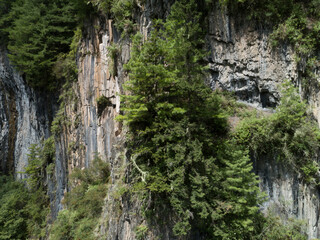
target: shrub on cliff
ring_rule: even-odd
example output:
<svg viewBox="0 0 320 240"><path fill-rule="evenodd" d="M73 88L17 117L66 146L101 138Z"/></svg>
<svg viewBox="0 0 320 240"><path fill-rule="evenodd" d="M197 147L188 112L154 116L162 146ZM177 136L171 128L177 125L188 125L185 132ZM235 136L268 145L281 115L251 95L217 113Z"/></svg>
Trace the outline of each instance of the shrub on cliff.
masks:
<svg viewBox="0 0 320 240"><path fill-rule="evenodd" d="M26 185L7 176L0 176L0 239L25 239L29 238L36 239L41 238L45 236L46 219L49 211L48 206L48 199L44 185L46 180L45 169L53 160L55 151L54 142L52 137L44 141L43 145L32 145L29 150L28 159L28 165L22 174L27 174Z"/></svg>
<svg viewBox="0 0 320 240"><path fill-rule="evenodd" d="M267 156L271 158L276 158L281 162L288 163L295 170L300 173L305 182L319 184L318 177L319 176L318 152L320 148L320 131L316 123L311 116L307 114L307 106L305 102L301 100L299 95L294 87L290 82L286 82L282 87L282 97L279 105L276 109L275 113L269 116L260 116L255 114L244 119L237 128L234 134L238 143L248 147L255 158L263 156Z"/></svg>
<svg viewBox="0 0 320 240"><path fill-rule="evenodd" d="M0 176L0 240L9 239L26 239L28 235L27 226L28 213L25 209L29 196L28 192L22 183L15 182L12 177Z"/></svg>
<svg viewBox="0 0 320 240"><path fill-rule="evenodd" d="M96 239L94 236L93 231L97 224L97 220L101 214L107 190L107 185L109 181L110 171L108 163L102 161L100 157L96 155L92 162L90 167L82 170L78 168L74 169L74 170L70 177L70 181L72 185L71 191L66 194L64 202L66 209L62 211L60 211L57 219L53 225L50 234L50 239L54 240L67 239Z"/></svg>
<svg viewBox="0 0 320 240"><path fill-rule="evenodd" d="M307 229L307 222L303 220L299 220L294 218L288 218L288 220L286 216L278 217L279 212L274 212L269 210L265 217L262 230L255 239L268 240L282 240L286 239L299 240L308 240Z"/></svg>

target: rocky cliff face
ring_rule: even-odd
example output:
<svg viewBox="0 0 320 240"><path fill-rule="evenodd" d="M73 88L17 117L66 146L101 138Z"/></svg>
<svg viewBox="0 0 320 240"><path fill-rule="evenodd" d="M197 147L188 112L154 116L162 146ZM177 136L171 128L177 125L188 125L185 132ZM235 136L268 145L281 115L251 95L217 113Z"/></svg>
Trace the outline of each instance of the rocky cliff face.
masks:
<svg viewBox="0 0 320 240"><path fill-rule="evenodd" d="M121 39L111 20L102 17L91 22L87 27L80 46L78 59L79 73L78 83L73 86L79 101L77 107L77 113L80 117L81 123L77 131L71 130L65 136L67 143L61 149L67 149L71 142L77 142L85 148L83 154L78 153L81 147L75 148L73 154L61 158L61 162L68 157L70 163L65 165L65 171L71 171L74 166L88 166L95 153L99 153L101 157L110 163L112 168L111 183L100 227L97 231L97 235L104 236L108 239L135 239L135 228L144 222L139 216L141 203L134 199L130 199L124 195L119 197L117 192L124 184L122 179L127 177L129 162L126 158L125 149L123 145L124 133L120 124L113 119L119 114L120 103L118 94L123 93L122 85L128 77L123 70L123 66L130 58L130 42L127 38ZM299 73L297 65L294 59L294 54L290 46L282 45L275 49L270 46L269 39L270 30L257 27L254 23L248 21L243 17L239 20L217 6L209 11L209 28L207 38L208 46L212 53L209 59L212 88L220 88L235 92L239 99L256 107L263 108L274 107L279 99L278 86L284 79L290 79L299 82ZM307 220L309 228L310 237L319 237L319 229L318 220L319 198L318 190L310 186L304 185L294 171L285 167L271 159L255 159L255 169L261 180L261 188L269 195L269 200L263 207L265 211L269 206L281 210L286 209L286 217L296 217ZM169 3L156 4L149 2L137 18L141 32L146 37L150 26L149 17L153 14L160 16L166 15L162 11L169 8ZM107 48L113 43L117 43L119 48L116 61L116 73L113 77L110 72L110 55ZM110 99L112 104L108 107L98 116L96 99L103 95ZM169 229L161 229L165 239L173 239ZM60 190L60 200L67 187L65 183ZM76 116L70 108L68 114L72 120ZM155 10L154 6L163 6ZM62 183L66 173L61 178ZM159 231L155 229L154 236Z"/></svg>
<svg viewBox="0 0 320 240"><path fill-rule="evenodd" d="M1 49L0 52L0 133L0 171L6 173L15 173L17 178L24 178L23 172L24 168L27 164L27 155L31 144L36 144L40 143L40 140L48 137L49 135L50 118L53 114L50 104L46 105L48 101L45 96L37 93L29 87L26 84L21 76L13 68L10 64L5 50Z"/></svg>
<svg viewBox="0 0 320 240"><path fill-rule="evenodd" d="M118 191L124 184L124 180L127 176L129 162L126 157L126 150L124 144L124 132L121 124L114 119L120 112L120 98L119 94L123 94L122 84L129 78L122 67L130 59L130 43L129 38L120 39L120 34L115 28L111 19L101 16L88 23L83 33L83 38L80 44L77 59L79 72L78 81L72 85L71 91L74 96L73 101L66 104L65 111L66 116L72 124L68 127L64 127L63 133L58 140L56 160L56 177L57 181L55 202L52 207L53 215L56 216L58 211L63 207L61 203L64 193L68 190L67 177L74 167L88 167L96 154L111 165L111 182L106 201L100 226L96 234L102 238L111 239L135 239L134 229L141 223L142 219L139 215L141 204L138 200L119 196ZM149 28L146 13L151 14L151 11L144 11L137 21L141 21L140 28L145 37ZM97 101L102 95L110 100L110 104L99 114ZM111 59L108 47L112 44L117 44L118 51L115 59ZM163 14L163 11L151 7L155 12ZM114 65L116 70L111 73L110 65ZM162 9L160 5L153 3L156 8Z"/></svg>
<svg viewBox="0 0 320 240"><path fill-rule="evenodd" d="M78 82L74 83L69 90L73 96L66 104L64 110L66 117L71 124L64 127L63 132L58 140L56 160L56 175L57 183L56 202L54 208L55 215L62 207L60 203L65 191L68 190L67 180L69 171L70 173L74 167L88 167L96 153L104 160L110 163L113 175L118 166L116 160L121 151L117 146L118 142L123 138L122 129L121 125L115 121L115 117L119 114L120 108L120 99L119 94L121 90L121 86L124 81L123 72L120 65L118 71L118 76L111 76L108 66L108 52L107 48L114 40L113 28L111 20L108 20L103 17L100 19L97 18L91 22L84 31L77 58L78 70L79 68ZM102 96L106 96L111 102L111 105L104 109L99 117L98 112L97 99ZM121 62L126 62L129 56L124 54L121 58ZM100 26L101 28L94 28L91 26Z"/></svg>
<svg viewBox="0 0 320 240"><path fill-rule="evenodd" d="M235 93L239 99L255 106L264 108L269 107L275 107L279 98L277 86L286 79L296 81L298 80L297 64L294 60L294 53L289 45L282 45L276 48L271 47L269 36L272 30L247 20L244 16L233 16L228 14L225 10L217 6L210 10L209 17L208 44L211 51L210 65L211 83L213 88L221 88Z"/></svg>
<svg viewBox="0 0 320 240"><path fill-rule="evenodd" d="M270 210L278 214L284 219L292 217L305 220L308 225L307 230L310 239L319 238L320 233L319 218L319 201L320 197L319 193L319 189L315 186L304 184L302 180L298 174L286 164L282 164L273 159L262 158L254 160L254 168L260 179L260 187L267 195L269 199L263 206L264 211Z"/></svg>
<svg viewBox="0 0 320 240"><path fill-rule="evenodd" d="M211 52L210 64L211 82L213 88L219 88L234 92L239 100L255 107L262 108L275 107L279 99L278 86L286 79L293 81L300 89L301 95L306 95L305 91L301 86L301 76L304 70L297 63L294 58L294 53L290 45L281 45L275 48L271 46L270 37L271 29L265 28L247 20L242 16L233 16L217 6L210 10L208 38L208 42ZM308 224L308 232L310 238L319 238L320 234L319 215L319 204L320 196L318 187L304 184L301 177L292 169L287 165L279 163L274 159L264 158L262 159L254 159L254 168L260 179L260 186L262 190L266 192L269 199L263 206L264 210L270 207L285 218L291 217L295 217L306 220ZM316 118L319 119L318 101L319 97L319 92L317 88L313 88L308 94L308 102Z"/></svg>
<svg viewBox="0 0 320 240"><path fill-rule="evenodd" d="M126 157L126 150L124 145L125 131L119 122L114 120L120 111L120 103L119 94L123 93L122 85L128 77L122 67L130 58L130 41L127 37L121 38L112 21L105 16L90 19L85 25L77 56L77 63L79 71L78 80L65 89L63 94L69 96L64 100L63 111L67 120L56 139L56 163L55 172L56 186L50 185L53 218L63 207L61 202L68 187L68 176L75 167L88 167L96 153L111 165L111 180L99 228L95 230L100 239L135 239L135 228L144 223L140 211L141 204L138 199L133 199L118 193L120 188L125 188L125 181L129 181L127 173L130 169L129 161ZM273 49L269 42L270 29L259 26L249 21L243 16L232 16L218 6L214 6L209 12L209 27L207 37L207 45L212 55L208 58L210 67L210 83L213 89L220 88L230 91L234 91L240 100L259 108L275 107L279 98L277 87L284 79L289 79L299 84L299 69L294 59L294 54L290 46L283 45ZM0 51L0 170L4 172L16 172L18 177L23 177L20 173L27 163L27 155L29 146L49 136L50 108L46 107L44 97L37 94L25 84L22 78L11 68L4 51ZM305 185L296 173L272 159L254 159L255 170L261 179L261 188L269 195L269 201L263 206L264 210L271 206L285 213L287 217L293 216L307 221L310 238L320 236L319 216L318 212L320 199L319 192L316 187ZM150 18L167 16L171 1L150 0L138 9L134 17L142 34L147 37L150 27ZM161 233L164 239L173 239L169 227L155 227L153 233L156 237ZM110 104L98 115L97 99L102 96L109 98ZM318 93L314 90L309 100L317 117ZM108 46L116 43L118 50L115 59L111 59ZM115 72L110 68L115 64Z"/></svg>

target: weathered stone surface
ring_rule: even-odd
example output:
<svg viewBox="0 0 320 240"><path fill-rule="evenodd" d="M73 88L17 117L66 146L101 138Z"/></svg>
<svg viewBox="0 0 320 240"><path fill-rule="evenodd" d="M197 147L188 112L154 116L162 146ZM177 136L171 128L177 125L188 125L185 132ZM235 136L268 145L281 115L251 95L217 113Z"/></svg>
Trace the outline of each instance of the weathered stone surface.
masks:
<svg viewBox="0 0 320 240"><path fill-rule="evenodd" d="M313 185L303 183L302 178L291 168L289 164L281 163L271 158L262 158L260 159L255 159L254 164L255 170L260 179L260 187L267 195L269 199L262 207L262 211L267 212L270 207L275 212L285 219L294 217L295 218L304 219L307 224L307 230L310 239L319 238L320 233L319 220L319 210L320 206L319 197L319 191L317 187Z"/></svg>
<svg viewBox="0 0 320 240"><path fill-rule="evenodd" d="M79 72L78 82L73 84L73 93L76 97L76 102L66 104L65 111L68 120L72 124L63 127L63 133L58 140L56 155L56 194L55 201L52 205L53 218L63 208L61 201L65 192L68 191L68 176L75 167L88 167L97 153L103 160L109 162L111 167L111 181L99 227L96 231L97 239L121 239L125 240L136 239L135 234L136 227L143 223L141 208L142 203L137 199L132 199L128 196L119 196L118 190L124 185L123 179L128 178L127 173L129 165L124 146L124 131L121 124L114 119L120 112L120 96L123 92L122 85L128 78L127 74L123 69L123 65L129 61L131 41L127 38L121 38L110 19L101 16L86 24L82 39L79 48L77 60ZM142 32L146 37L151 25L149 19L153 17L162 17L167 13L164 9L168 9L168 3L164 1L147 1L146 5L141 6L141 15L135 16ZM111 101L111 106L106 107L99 117L97 111L97 98L103 95ZM119 51L116 59L110 59L108 47L112 44L117 44ZM169 237L171 233L170 227L160 232ZM116 72L112 75L110 69L112 62L116 65ZM77 115L79 120L77 126L73 125ZM70 106L77 106L75 110ZM72 151L69 150L72 145Z"/></svg>
<svg viewBox="0 0 320 240"><path fill-rule="evenodd" d="M120 123L114 120L120 111L120 100L121 86L126 76L122 70L122 64L117 67L118 76L112 76L109 71L109 67L110 61L107 47L114 42L118 34L115 31L111 20L102 17L97 18L86 27L79 49L77 60L79 72L78 78L78 82L74 83L71 91L74 96L65 105L65 114L70 124L66 124L63 128L62 134L58 140L56 155L56 175L57 183L55 203L53 205L54 218L63 207L61 204L64 194L68 190L68 175L72 172L75 167L81 168L90 166L91 162L97 153L104 161L110 162L112 183L115 181L115 172L121 167L123 163L118 163L118 156L121 152L117 147L123 141L122 127ZM111 101L111 105L106 107L102 112L101 116L98 116L97 109L97 99L102 96L105 96ZM129 58L129 50L124 55L124 60L120 55L122 63ZM100 28L95 28L91 26L100 26ZM110 190L112 193L113 184Z"/></svg>
<svg viewBox="0 0 320 240"><path fill-rule="evenodd" d="M48 103L47 99L41 94L37 93L27 86L22 77L13 68L10 64L5 50L1 49L0 52L0 154L0 171L7 173L15 173L16 177L21 178L25 177L21 174L27 164L27 156L31 144L38 144L42 138L45 138L49 136L49 128L50 124L49 117L51 109L47 107L46 103Z"/></svg>
<svg viewBox="0 0 320 240"><path fill-rule="evenodd" d="M284 45L274 48L271 46L269 37L270 29L259 28L252 22L246 20L245 16L229 16L225 9L221 9L218 5L214 8L210 10L209 19L208 45L211 51L211 57L209 58L211 81L212 88L220 88L234 92L239 99L260 107L275 107L279 98L278 89L278 85L286 79L297 81L298 76L297 65L294 59L294 54L290 46Z"/></svg>
<svg viewBox="0 0 320 240"><path fill-rule="evenodd" d="M318 87L311 87L307 93L301 86L301 69L294 59L294 53L291 47L283 44L273 49L270 43L270 29L256 26L253 22L246 20L245 16L232 16L216 5L210 12L209 21L208 44L212 54L209 59L210 69L210 80L212 88L219 88L234 92L239 99L252 106L259 108L275 107L280 99L279 86L285 79L291 80L299 87L301 95L307 98L309 105L317 119L319 119L319 91ZM282 164L271 157L254 160L254 168L260 179L260 188L267 193L268 200L263 207L264 212L270 207L277 209L281 216L303 219L308 223L308 230L309 238L320 238L319 211L320 193L317 187L303 183L302 179L297 172L290 168L290 164Z"/></svg>

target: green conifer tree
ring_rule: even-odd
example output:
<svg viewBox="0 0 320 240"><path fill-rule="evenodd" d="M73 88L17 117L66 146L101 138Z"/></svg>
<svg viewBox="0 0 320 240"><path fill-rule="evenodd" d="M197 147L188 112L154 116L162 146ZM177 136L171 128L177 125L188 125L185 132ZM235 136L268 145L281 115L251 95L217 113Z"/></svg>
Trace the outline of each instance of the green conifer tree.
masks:
<svg viewBox="0 0 320 240"><path fill-rule="evenodd" d="M129 72L130 80L126 85L126 89L130 91L130 95L122 96L125 114L120 119L124 120L129 130L128 147L132 150L131 159L136 171L136 175L141 177L144 187L151 195L154 202L162 201L169 205L173 211L175 225L173 230L176 235L187 235L193 227L209 238L220 239L240 239L244 236L249 236L253 231L253 217L258 214L259 192L256 178L252 171L252 167L245 151L240 149L236 150L234 145L225 143L225 137L228 131L227 122L222 110L219 97L204 83L205 75L205 67L202 63L205 55L202 49L203 45L203 34L199 22L201 17L197 10L197 6L194 1L181 0L176 2L171 9L171 13L165 22L157 21L148 39L144 40L141 35L135 35L131 57L126 67Z"/></svg>
<svg viewBox="0 0 320 240"><path fill-rule="evenodd" d="M8 48L10 52L9 57L13 64L26 75L27 82L35 87L45 88L49 89L58 86L52 74L52 68L60 52L65 53L69 51L69 46L71 42L76 22L73 2L65 0L44 1L42 0L24 0L23 2L17 1L13 6L10 14L16 16L15 18L11 17L13 22L12 27L8 29L9 35L9 41Z"/></svg>

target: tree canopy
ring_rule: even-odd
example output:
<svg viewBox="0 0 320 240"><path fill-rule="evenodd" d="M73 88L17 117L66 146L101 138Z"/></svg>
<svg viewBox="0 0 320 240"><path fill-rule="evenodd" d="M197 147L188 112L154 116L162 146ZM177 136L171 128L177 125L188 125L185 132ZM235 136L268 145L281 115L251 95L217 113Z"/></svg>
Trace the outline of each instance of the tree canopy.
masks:
<svg viewBox="0 0 320 240"><path fill-rule="evenodd" d="M9 41L8 48L10 52L9 58L17 68L25 73L28 82L35 87L43 87L48 85L55 86L54 79L52 75L52 68L56 60L59 53L63 52L65 53L69 51L69 47L74 33L75 23L75 14L73 6L70 1L62 0L49 1L35 0L25 0L23 5L13 5L13 11L17 13L18 18L13 21L13 27L9 31Z"/></svg>
<svg viewBox="0 0 320 240"><path fill-rule="evenodd" d="M48 1L40 0L22 0L10 1L2 0L0 3L0 10L2 14L0 18L0 22L1 30L0 35L4 42L7 42L7 46L9 51L9 57L14 66L24 74L28 83L32 86L38 88L44 88L48 90L58 87L57 80L53 75L52 69L60 53L68 53L77 22L77 14L75 1L59 0Z"/></svg>

